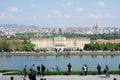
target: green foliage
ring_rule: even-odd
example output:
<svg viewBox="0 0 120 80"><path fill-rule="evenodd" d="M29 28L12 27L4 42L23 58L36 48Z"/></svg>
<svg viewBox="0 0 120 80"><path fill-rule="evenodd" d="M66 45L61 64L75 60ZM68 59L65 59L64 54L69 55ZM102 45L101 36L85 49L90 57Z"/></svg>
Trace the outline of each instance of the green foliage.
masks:
<svg viewBox="0 0 120 80"><path fill-rule="evenodd" d="M23 43L21 46L22 49L29 50L33 49L35 46L34 44L27 43Z"/></svg>
<svg viewBox="0 0 120 80"><path fill-rule="evenodd" d="M0 41L0 51L5 50L5 51L9 51L22 50L32 50L35 46L35 45L28 42L23 41L25 42L18 42L15 40L11 40L3 39L1 40Z"/></svg>
<svg viewBox="0 0 120 80"><path fill-rule="evenodd" d="M82 34L68 33L62 33L61 29L59 29L59 34L57 33L50 33L50 35L46 33L41 33L42 36L36 36L36 33L19 33L15 35L17 36L13 36L9 39L15 40L19 40L17 39L24 40L29 40L31 38L37 38L35 37L40 38L38 37L49 38L58 37L59 35L63 37L72 38L85 37L92 39L90 40L103 39L109 39L107 40L114 39L120 39L120 34L118 33L114 33L104 34L106 33L102 34Z"/></svg>
<svg viewBox="0 0 120 80"><path fill-rule="evenodd" d="M85 35L85 36L90 38L91 40L102 39L109 39L107 40L114 39L120 39L120 34L116 33L111 33L107 34L103 33L105 34L95 34L91 35L93 34L87 35Z"/></svg>
<svg viewBox="0 0 120 80"><path fill-rule="evenodd" d="M104 44L98 43L89 43L91 44L86 44L84 47L85 50L96 50L94 49L99 50L112 50L110 49L120 50L120 43L108 43Z"/></svg>

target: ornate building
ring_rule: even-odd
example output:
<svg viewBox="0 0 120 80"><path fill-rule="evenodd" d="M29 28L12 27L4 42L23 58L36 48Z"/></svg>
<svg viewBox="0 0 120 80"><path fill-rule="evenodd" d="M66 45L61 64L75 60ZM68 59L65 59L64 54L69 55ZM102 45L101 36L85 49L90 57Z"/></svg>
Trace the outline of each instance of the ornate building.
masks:
<svg viewBox="0 0 120 80"><path fill-rule="evenodd" d="M89 44L90 43L90 39L86 38L73 38L59 37L55 37L53 38L35 38L31 39L31 43L35 44L36 45L35 49L43 49L44 48L48 50L57 49L57 50L70 49L72 50L77 49L83 49L85 44Z"/></svg>

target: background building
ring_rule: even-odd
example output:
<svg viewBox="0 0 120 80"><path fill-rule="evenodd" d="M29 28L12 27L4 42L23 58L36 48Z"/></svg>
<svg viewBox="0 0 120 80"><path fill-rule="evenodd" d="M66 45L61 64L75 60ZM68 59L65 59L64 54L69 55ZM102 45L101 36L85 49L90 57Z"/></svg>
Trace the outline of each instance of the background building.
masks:
<svg viewBox="0 0 120 80"><path fill-rule="evenodd" d="M73 38L59 37L55 37L53 38L35 38L31 39L31 43L35 44L36 45L35 49L45 49L49 50L56 49L58 51L62 51L66 49L73 50L79 49L79 50L84 48L85 43L86 44L89 44L90 43L90 39L86 38Z"/></svg>

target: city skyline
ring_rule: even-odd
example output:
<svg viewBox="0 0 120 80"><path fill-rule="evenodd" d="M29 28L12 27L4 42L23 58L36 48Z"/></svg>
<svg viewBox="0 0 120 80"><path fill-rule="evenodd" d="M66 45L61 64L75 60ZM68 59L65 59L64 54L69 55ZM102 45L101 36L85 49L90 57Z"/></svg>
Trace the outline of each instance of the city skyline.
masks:
<svg viewBox="0 0 120 80"><path fill-rule="evenodd" d="M119 27L120 25L120 21L119 23L120 17L120 11L117 9L120 7L119 2L120 4L120 0L83 0L68 0L70 1L64 0L50 0L52 1L44 0L1 0L0 5L0 24L19 24L32 25L44 27L79 27L94 26L98 23L99 27L104 27L108 26L113 27Z"/></svg>

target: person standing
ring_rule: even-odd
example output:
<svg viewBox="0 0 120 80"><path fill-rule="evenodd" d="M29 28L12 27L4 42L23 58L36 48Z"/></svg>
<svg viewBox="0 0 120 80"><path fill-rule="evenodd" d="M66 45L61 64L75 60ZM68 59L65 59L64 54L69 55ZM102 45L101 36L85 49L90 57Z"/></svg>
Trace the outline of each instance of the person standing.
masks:
<svg viewBox="0 0 120 80"><path fill-rule="evenodd" d="M27 73L27 66L26 64L23 70L24 72L24 77L26 77Z"/></svg>
<svg viewBox="0 0 120 80"><path fill-rule="evenodd" d="M118 69L119 67L119 76L120 74L120 63Z"/></svg>
<svg viewBox="0 0 120 80"><path fill-rule="evenodd" d="M36 71L33 69L31 72L31 78L32 80L36 80Z"/></svg>
<svg viewBox="0 0 120 80"><path fill-rule="evenodd" d="M70 76L71 72L72 66L70 62L67 66L68 68L68 73Z"/></svg>
<svg viewBox="0 0 120 80"><path fill-rule="evenodd" d="M46 69L44 65L42 63L41 66L41 74L44 78L44 73Z"/></svg>
<svg viewBox="0 0 120 80"><path fill-rule="evenodd" d="M59 66L57 64L56 71L59 72L60 71Z"/></svg>
<svg viewBox="0 0 120 80"><path fill-rule="evenodd" d="M28 76L29 80L32 80L32 70L30 70L28 74Z"/></svg>
<svg viewBox="0 0 120 80"><path fill-rule="evenodd" d="M84 64L82 68L83 70L83 74L86 75L87 75L88 69L88 67L85 63L85 66Z"/></svg>
<svg viewBox="0 0 120 80"><path fill-rule="evenodd" d="M38 77L41 76L40 71L40 65L38 65L37 68Z"/></svg>
<svg viewBox="0 0 120 80"><path fill-rule="evenodd" d="M36 71L36 68L34 63L31 68L31 69Z"/></svg>
<svg viewBox="0 0 120 80"><path fill-rule="evenodd" d="M101 66L98 64L97 68L98 72L98 74L101 74Z"/></svg>
<svg viewBox="0 0 120 80"><path fill-rule="evenodd" d="M106 65L104 71L107 79L107 76L109 79L110 75L110 71L108 65Z"/></svg>

